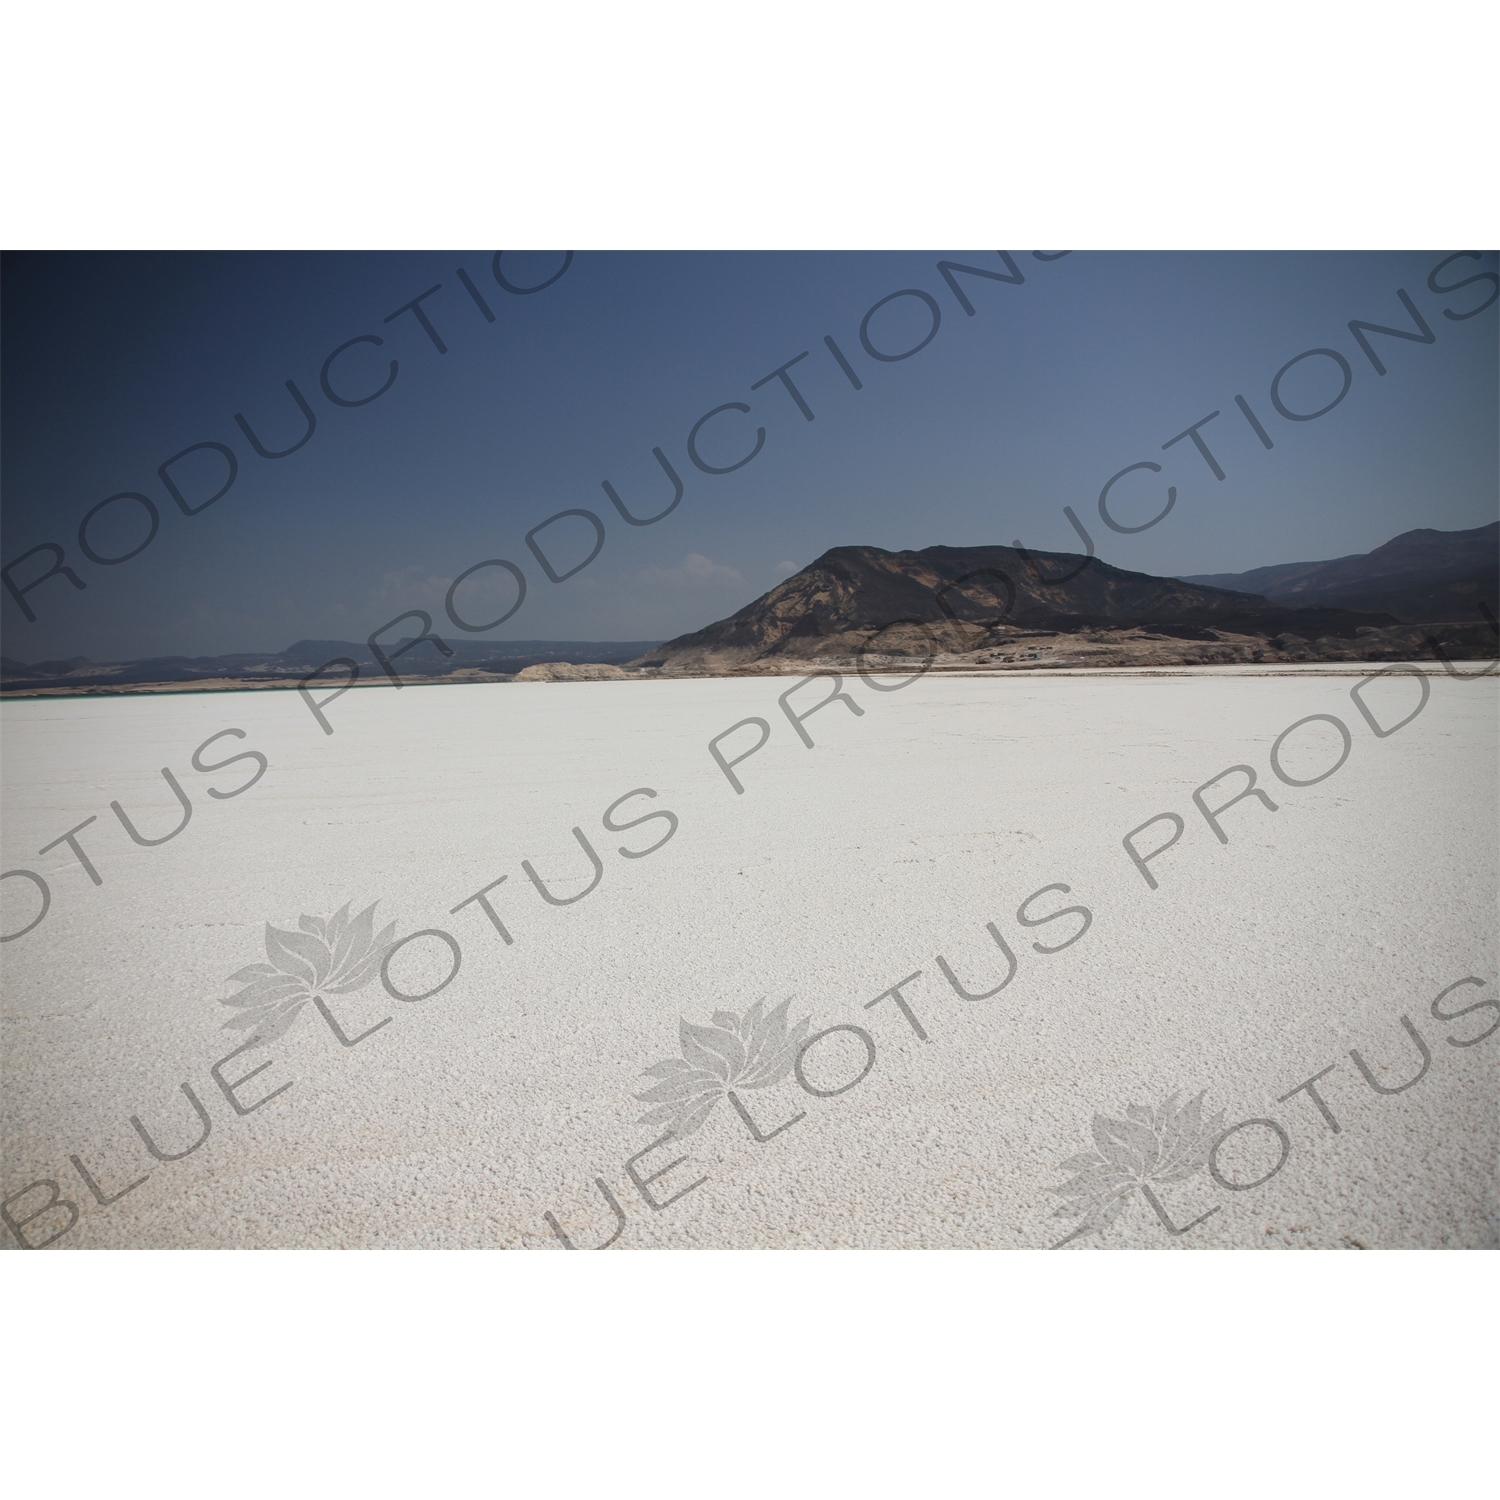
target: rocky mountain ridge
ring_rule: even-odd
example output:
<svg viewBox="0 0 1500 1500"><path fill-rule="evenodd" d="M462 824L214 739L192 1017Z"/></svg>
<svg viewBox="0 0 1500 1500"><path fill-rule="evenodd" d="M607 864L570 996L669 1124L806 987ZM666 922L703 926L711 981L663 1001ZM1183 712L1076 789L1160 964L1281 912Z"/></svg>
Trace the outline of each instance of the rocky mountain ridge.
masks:
<svg viewBox="0 0 1500 1500"><path fill-rule="evenodd" d="M674 640L639 658L635 665L672 674L732 670L762 664L874 653L878 655L1006 653L1007 644L1060 636L1083 637L1130 632L1159 641L1218 641L1222 637L1253 639L1262 647L1283 636L1302 642L1330 638L1353 642L1361 630L1383 630L1399 623L1384 612L1285 608L1258 596L1123 570L1097 560L1070 554L1028 554L1003 546L892 552L869 546L837 547L725 620Z"/></svg>

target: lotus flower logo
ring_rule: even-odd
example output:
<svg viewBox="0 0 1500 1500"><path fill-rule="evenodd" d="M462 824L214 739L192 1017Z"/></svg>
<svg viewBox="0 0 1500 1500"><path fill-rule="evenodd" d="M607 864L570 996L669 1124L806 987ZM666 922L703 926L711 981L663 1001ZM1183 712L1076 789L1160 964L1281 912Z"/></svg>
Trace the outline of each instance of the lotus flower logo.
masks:
<svg viewBox="0 0 1500 1500"><path fill-rule="evenodd" d="M1223 1128L1224 1111L1205 1120L1202 1109L1205 1090L1179 1110L1177 1093L1167 1098L1154 1112L1144 1106L1129 1106L1125 1121L1095 1113L1091 1126L1096 1149L1073 1157L1061 1164L1061 1170L1078 1174L1054 1192L1072 1200L1057 1209L1052 1217L1082 1217L1077 1227L1053 1248L1057 1248L1080 1236L1109 1228L1138 1188L1172 1233L1183 1233L1172 1224L1149 1184L1182 1182L1202 1171Z"/></svg>
<svg viewBox="0 0 1500 1500"><path fill-rule="evenodd" d="M714 1012L711 1026L698 1026L681 1019L679 1033L682 1056L667 1059L645 1070L643 1076L662 1081L634 1098L658 1106L639 1118L637 1124L664 1126L678 1139L698 1131L721 1098L731 1091L766 1088L784 1079L794 1066L798 1050L812 1022L806 1016L788 1031L788 999L766 1014L763 1002L758 1002L739 1017L725 1011Z"/></svg>
<svg viewBox="0 0 1500 1500"><path fill-rule="evenodd" d="M241 1012L226 1022L224 1029L246 1030L254 1028L261 1040L269 1040L285 1032L308 1001L319 1003L320 995L341 995L363 988L374 979L391 944L394 922L375 935L373 926L375 903L351 919L348 904L328 920L303 914L297 931L285 931L266 924L264 943L269 962L249 965L228 976L227 983L246 983L244 988L220 1002Z"/></svg>

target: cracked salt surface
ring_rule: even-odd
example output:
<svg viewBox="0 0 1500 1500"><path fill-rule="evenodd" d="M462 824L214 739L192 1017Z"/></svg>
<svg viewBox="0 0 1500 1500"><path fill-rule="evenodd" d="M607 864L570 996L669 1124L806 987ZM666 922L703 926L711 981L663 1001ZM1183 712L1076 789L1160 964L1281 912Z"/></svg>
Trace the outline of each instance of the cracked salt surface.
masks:
<svg viewBox="0 0 1500 1500"><path fill-rule="evenodd" d="M4 1194L48 1180L80 1213L55 1246L561 1246L547 1213L580 1248L603 1243L619 1226L598 1177L626 1216L617 1247L1046 1247L1071 1233L1080 1217L1055 1218L1074 1158L1100 1153L1123 1204L1067 1248L1492 1246L1497 1242L1495 1036L1476 1041L1498 1012L1434 1018L1433 998L1466 975L1484 980L1441 1001L1448 1016L1496 994L1496 679L1460 682L1436 672L1425 709L1396 734L1376 739L1349 698L1354 673L1196 673L1177 675L930 679L889 694L846 679L863 718L837 702L807 718L809 752L779 710L777 678L413 688L349 694L323 737L292 693L5 703L4 869L35 869L53 891L46 921L4 948ZM224 1065L243 1105L292 1085L243 1116L209 1073L247 1034L225 1029L229 974L266 960L264 929L330 917L348 902L406 933L443 928L462 946L460 973L431 1000L402 1003L375 982L326 1002L348 1038L393 1020L348 1048L309 1004L276 1040ZM791 997L791 1018L866 1031L876 1052L867 1077L836 1097L810 1095L792 1075L738 1097L763 1134L805 1116L762 1144L723 1098L694 1133L635 1164L657 1202L707 1179L657 1211L625 1168L661 1131L641 1125L643 1069L682 1052L679 1028ZM1259 1188L1221 1188L1203 1165L1177 1181L1152 1178L1149 1155L1184 1103L1203 1091L1207 1114L1278 1122L1289 1151L1263 1126L1241 1131L1217 1153L1220 1175ZM1271 744L1291 723L1321 713L1342 719L1353 743L1345 765L1319 785L1286 786L1270 770ZM1251 765L1278 812L1249 797L1222 812L1223 846L1193 803L1193 790L1236 764ZM768 744L735 768L747 790L738 797L706 752L709 739L751 715L772 725ZM1181 840L1151 863L1153 892L1120 845L1123 834L1165 810L1184 818ZM229 725L247 732L209 754L260 750L271 767L244 795L223 800L255 766L196 773L193 749ZM1338 731L1319 721L1282 746L1283 769L1306 780L1337 758ZM395 956L391 979L413 994L443 978L447 952L432 938ZM1379 723L1393 724L1418 702L1415 679L1397 675L1364 690ZM152 848L133 844L108 804L117 799L147 837L166 835L183 816L160 768L172 767L194 809L182 833ZM837 1045L862 1046L845 1030L806 1058L808 1081L827 1088ZM6 932L36 914L30 882L4 882ZM67 847L34 852L92 815L79 838L104 883L94 886ZM937 957L975 994L1001 983L1008 965L990 922L1015 958L1015 976L989 1000L960 1000ZM507 946L479 903L451 909L504 874L487 898L515 942ZM21 1224L33 1242L68 1224L60 1207ZM1340 1126L1337 1134L1298 1085L1332 1063L1317 1087ZM882 992L920 970L901 993L928 1041ZM48 1201L39 1188L7 1205L18 1222ZM1212 809L1241 789L1233 776L1203 795ZM150 1156L132 1115L166 1155Z"/></svg>

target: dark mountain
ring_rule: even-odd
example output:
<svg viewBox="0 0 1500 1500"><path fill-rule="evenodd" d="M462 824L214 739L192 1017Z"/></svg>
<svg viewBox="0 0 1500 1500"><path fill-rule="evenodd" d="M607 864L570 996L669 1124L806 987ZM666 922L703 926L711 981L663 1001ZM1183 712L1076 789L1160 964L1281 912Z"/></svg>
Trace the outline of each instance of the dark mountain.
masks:
<svg viewBox="0 0 1500 1500"><path fill-rule="evenodd" d="M1023 554L1001 546L893 552L866 546L837 547L725 620L660 646L647 642L471 641L442 636L454 653L444 657L428 642L396 657L410 636L386 647L403 680L511 678L528 667L562 663L652 668L671 673L793 669L803 660L846 657L859 650L892 655L938 652L1000 664L1049 658L1063 665L1275 660L1406 659L1429 654L1432 633L1454 660L1494 656L1494 629L1480 617L1479 602L1496 611L1498 524L1463 532L1411 531L1366 555L1264 568L1241 574L1159 578L1070 554ZM357 662L362 685L385 682L384 672L365 643L303 639L279 653L159 658L100 664L83 657L31 664L0 658L5 691L125 691L155 686L288 686L339 657Z"/></svg>
<svg viewBox="0 0 1500 1500"><path fill-rule="evenodd" d="M1500 522L1455 533L1422 528L1404 533L1370 552L1326 561L1274 565L1236 574L1185 576L1183 583L1258 593L1277 605L1384 611L1407 623L1480 620L1477 603L1481 601L1495 612L1500 585Z"/></svg>
<svg viewBox="0 0 1500 1500"><path fill-rule="evenodd" d="M734 615L650 652L638 665L661 665L669 671L711 671L779 658L805 659L846 655L870 642L875 632L898 621L922 621L942 632L970 627L958 649L971 650L986 635L999 642L1014 636L1144 628L1164 637L1216 640L1219 632L1248 637L1354 638L1359 630L1394 625L1388 613L1320 608L1288 609L1256 595L1131 572L1072 554L1032 554L1044 577L1064 580L1048 585L1015 549L999 546L967 548L936 547L895 553L868 546L836 547ZM923 631L915 625L887 631L871 649L906 650Z"/></svg>
<svg viewBox="0 0 1500 1500"><path fill-rule="evenodd" d="M99 664L83 657L28 665L10 658L0 658L0 679L7 690L66 689L123 689L155 684L179 685L197 682L260 684L295 682L340 657L357 662L362 683L388 680L365 643L303 640L275 654L240 653L210 657L175 656ZM439 632L454 654L447 658L428 642L398 657L394 654L413 639L408 636L384 647L401 678L431 680L456 675L511 676L535 664L559 662L617 665L632 660L656 643L646 641L624 642L490 641L457 640ZM336 667L331 675L338 677L346 669Z"/></svg>

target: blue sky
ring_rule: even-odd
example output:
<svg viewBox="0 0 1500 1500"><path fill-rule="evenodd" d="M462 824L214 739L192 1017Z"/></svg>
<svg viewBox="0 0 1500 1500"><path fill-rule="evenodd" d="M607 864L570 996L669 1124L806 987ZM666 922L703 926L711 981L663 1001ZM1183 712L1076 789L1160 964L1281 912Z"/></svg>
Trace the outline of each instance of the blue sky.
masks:
<svg viewBox="0 0 1500 1500"><path fill-rule="evenodd" d="M496 283L492 252L7 255L4 274L3 551L6 564L45 541L62 545L86 590L55 576L27 595L37 621L3 595L5 654L25 660L277 650L302 637L361 639L405 609L427 609L441 634L449 582L476 562L504 557L526 573L527 600L492 639L662 639L727 615L830 547L857 542L894 549L1002 543L1071 550L1079 545L1061 510L1071 505L1110 563L1160 574L1216 572L1364 551L1407 529L1477 527L1497 518L1497 307L1458 320L1492 293L1489 281L1439 295L1427 277L1452 253L1074 253L1053 261L1010 251L1024 284L957 277L976 312L969 317L936 267L943 258L1004 272L996 251L872 253L578 253L550 287L520 297ZM126 490L150 497L161 517L155 540L129 561L103 567L79 553L78 525L91 506ZM1347 397L1316 421L1277 416L1268 390L1282 365L1315 347L1339 351L1353 372ZM879 362L861 347L861 320L880 299L908 289L927 293L941 313L936 335L911 358ZM550 583L524 541L527 531L566 508L594 511L606 529L600 555L564 583ZM156 472L174 453L208 440L231 447L240 472L221 501L185 517ZM933 326L928 303L906 295L873 314L868 337L887 353L911 347ZM127 552L147 534L143 507L120 500L95 517L87 538L101 557ZM1280 395L1290 410L1312 411L1339 392L1338 365L1320 354L1287 374ZM1348 329L1351 318L1409 329L1402 288L1437 337L1431 345L1371 336L1388 374L1378 375ZM1111 508L1124 525L1149 521L1172 483L1178 504L1159 525L1125 536L1099 522L1098 491L1114 473L1143 460L1164 466L1120 481ZM493 568L468 580L457 602L471 623L497 616L515 597L509 575ZM233 418L242 411L268 446L287 446L306 428L283 384L293 379L318 418L313 438L286 459L258 458ZM607 478L637 515L653 515L672 494L651 450L659 445L685 484L681 505L650 527L622 523L600 485ZM760 453L734 473L704 474L688 459L687 433L706 412L735 401L701 436L704 462L727 467L766 429ZM554 525L541 540L562 572L593 545L587 521ZM173 470L191 503L222 483L222 459L199 451ZM319 388L324 358L360 334L329 377L346 398L376 389L396 358L397 379L368 405L338 407ZM518 286L547 280L563 255L507 254L501 270ZM1218 481L1190 441L1161 445L1216 409L1202 433L1227 476ZM805 350L791 374L816 418L808 423L780 381L751 386ZM441 354L411 312L384 318L439 283L422 305L448 350ZM1492 253L1448 265L1441 285L1497 269ZM1276 445L1268 452L1233 403L1243 393ZM864 385L856 391L823 344L833 336ZM488 323L455 274L463 267L495 317ZM51 563L39 554L12 574L23 585Z"/></svg>

